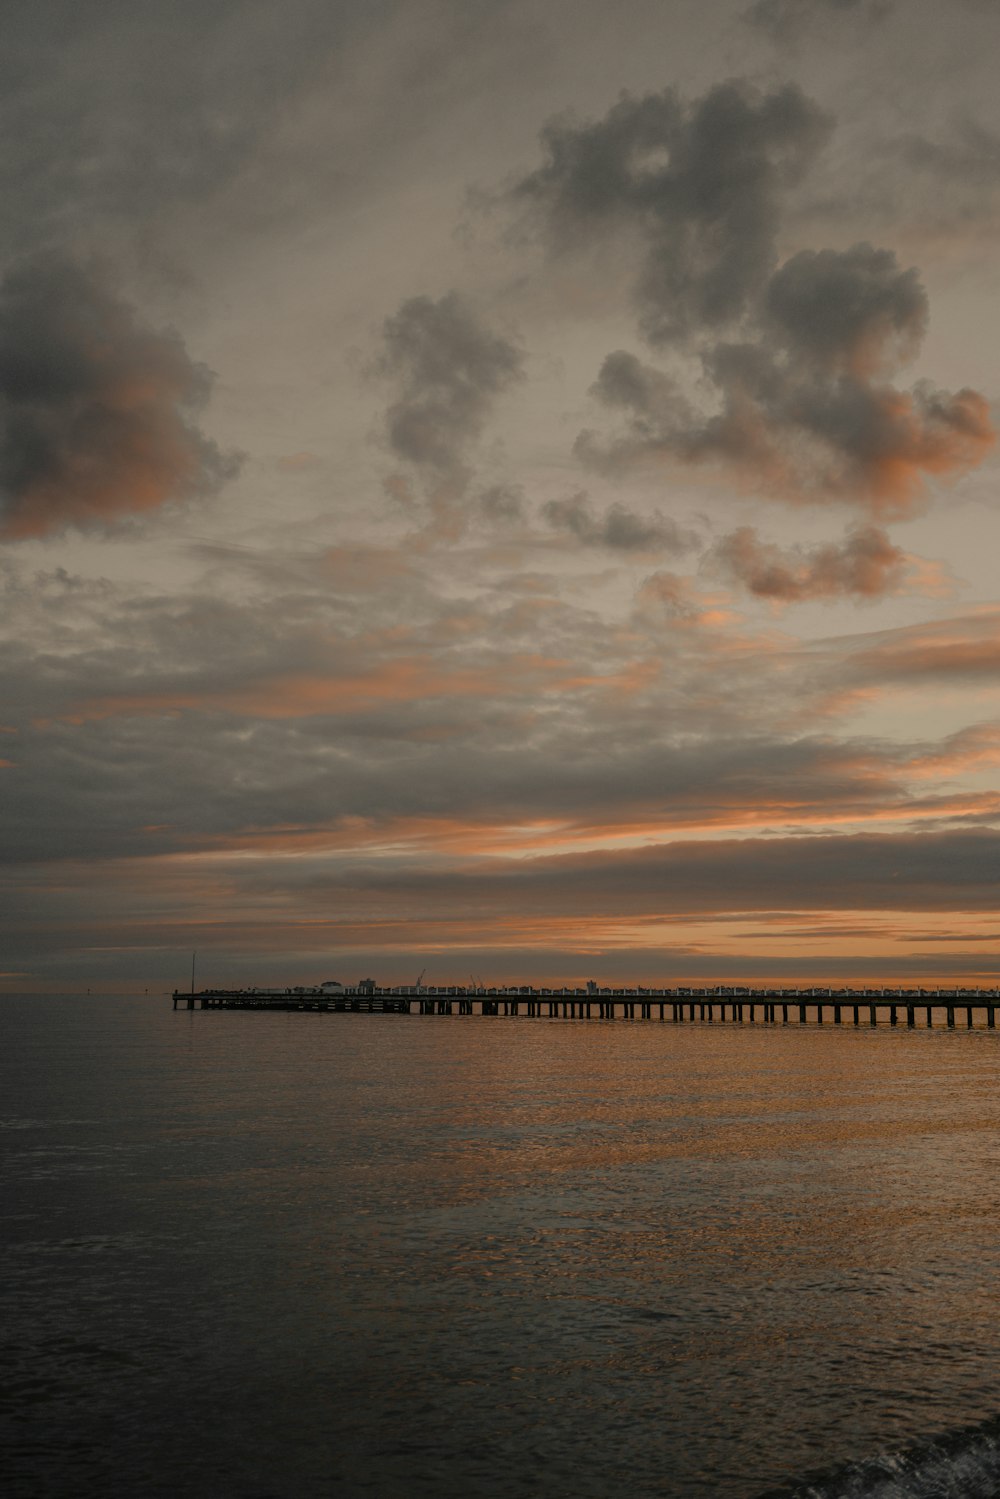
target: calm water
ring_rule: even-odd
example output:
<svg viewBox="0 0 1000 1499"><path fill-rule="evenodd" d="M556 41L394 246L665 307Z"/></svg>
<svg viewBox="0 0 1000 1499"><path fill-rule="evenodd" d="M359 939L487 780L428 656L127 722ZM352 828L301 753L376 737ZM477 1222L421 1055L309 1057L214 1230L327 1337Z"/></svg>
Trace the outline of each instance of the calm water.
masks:
<svg viewBox="0 0 1000 1499"><path fill-rule="evenodd" d="M1000 1035L527 1020L172 1012L168 999L0 999L5 1229L2 1321L8 1367L0 1387L9 1499L165 1495L188 1499L613 1496L739 1499L882 1453L897 1456L844 1472L814 1492L986 1496L1000 1492L995 1436L956 1433L1000 1413ZM953 1434L937 1451L897 1455L939 1433Z"/></svg>

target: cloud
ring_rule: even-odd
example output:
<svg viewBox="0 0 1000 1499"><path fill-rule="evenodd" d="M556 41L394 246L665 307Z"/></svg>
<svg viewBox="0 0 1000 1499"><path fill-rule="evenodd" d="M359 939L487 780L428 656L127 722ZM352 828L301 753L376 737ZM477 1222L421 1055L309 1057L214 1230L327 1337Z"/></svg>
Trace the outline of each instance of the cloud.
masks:
<svg viewBox="0 0 1000 1499"><path fill-rule="evenodd" d="M693 405L670 376L623 350L606 356L592 392L605 408L626 413L625 427L609 438L584 430L575 447L583 461L611 473L662 460L722 465L746 487L793 500L847 500L886 517L910 515L923 502L929 477L955 477L980 463L996 439L985 397L967 388L951 394L924 381L906 391L893 386L886 377L915 354L926 324L927 298L914 269L901 270L893 253L861 243L846 251L801 252L784 263L764 284L748 337L738 342L710 342L701 349L703 383L716 399L715 411Z"/></svg>
<svg viewBox="0 0 1000 1499"><path fill-rule="evenodd" d="M490 524L498 526L511 525L523 520L525 512L524 492L522 486L515 484L495 484L483 489L477 497L479 507L483 516Z"/></svg>
<svg viewBox="0 0 1000 1499"><path fill-rule="evenodd" d="M933 778L954 776L957 772L970 769L977 770L1000 766L1000 722L989 721L969 726L949 736L937 746L919 748L907 762L907 774L912 778Z"/></svg>
<svg viewBox="0 0 1000 1499"><path fill-rule="evenodd" d="M991 918L995 915L995 868L1000 849L1000 833L980 828L938 833L873 833L757 839L680 840L637 848L581 852L524 859L431 862L418 858L393 868L378 858L307 865L296 871L299 902L371 921L390 906L395 921L411 921L425 930L442 919L457 940L467 922L471 940L488 942L506 927L511 941L533 937L539 945L604 944L625 923L625 942L633 923L674 921L679 917L731 918L747 913L838 912L972 912ZM259 861L244 866L242 888L274 889L284 874Z"/></svg>
<svg viewBox="0 0 1000 1499"><path fill-rule="evenodd" d="M811 548L796 546L787 548L761 541L753 527L742 526L718 540L706 556L705 565L744 587L758 597L784 602L851 597L873 600L901 590L906 579L908 555L892 543L884 531L872 525L852 530L842 544L828 543Z"/></svg>
<svg viewBox="0 0 1000 1499"><path fill-rule="evenodd" d="M636 603L639 617L654 628L665 620L674 621L693 622L703 618L705 603L699 596L693 578L663 570L659 570L645 579L637 590Z"/></svg>
<svg viewBox="0 0 1000 1499"><path fill-rule="evenodd" d="M818 17L849 13L870 22L885 20L894 8L893 0L756 0L743 15L743 21L765 32L778 42L793 41Z"/></svg>
<svg viewBox="0 0 1000 1499"><path fill-rule="evenodd" d="M1000 616L993 608L976 614L909 627L868 638L870 642L853 651L844 669L858 683L876 682L891 686L918 685L923 682L936 682L943 686L957 686L962 683L994 686L1000 678Z"/></svg>
<svg viewBox="0 0 1000 1499"><path fill-rule="evenodd" d="M111 0L84 11L71 0L13 0L7 10L8 28L0 116L0 181L7 210L0 231L0 252L7 256L70 243L121 249L123 233L141 256L157 260L191 248L170 234L171 220L187 209L186 237L205 232L204 206L227 194L226 210L247 225L275 219L343 182L342 152L303 153L295 125L313 89L329 97L350 84L340 71L348 55L356 67L357 35L392 9L388 4L330 6L317 0L287 0L280 13L234 0L217 0L209 7L185 0L157 9ZM336 109L328 107L325 122L331 135L337 128ZM298 146L294 172L289 169L289 146Z"/></svg>
<svg viewBox="0 0 1000 1499"><path fill-rule="evenodd" d="M436 301L426 296L410 297L383 325L383 348L374 370L395 386L398 395L385 412L385 436L391 452L418 472L431 516L431 532L453 541L463 532L469 517L468 492L475 473L469 459L499 396L523 378L523 356L516 344L489 328L462 298L453 292ZM481 491L476 505L482 518L493 524L511 523L521 510L518 486L496 484ZM409 509L414 509L418 497L405 474L393 474L386 479L386 492Z"/></svg>
<svg viewBox="0 0 1000 1499"><path fill-rule="evenodd" d="M860 821L997 814L996 800L959 788L927 796L926 783L989 764L998 747L994 726L928 745L788 733L789 711L835 688L872 687L924 641L911 630L861 638L850 657L782 645L769 663L767 643L706 623L689 581L658 572L642 587L651 629L615 624L549 599L448 600L410 571L367 572L363 554L346 554L283 573L246 570L236 579L238 600L206 596L138 597L61 573L13 578L5 600L10 640L0 650L3 690L5 782L2 858L20 861L219 849L240 839L249 852L282 846L306 854L381 846L395 859L402 849L522 852L698 829L825 826ZM365 607L342 592L360 574ZM957 620L945 634L956 639L968 628Z"/></svg>
<svg viewBox="0 0 1000 1499"><path fill-rule="evenodd" d="M196 920L209 949L232 941L236 968L258 954L356 944L387 954L421 944L550 950L554 955L606 944L642 948L640 922L656 925L649 949L664 941L663 924L692 916L728 920L734 911L897 909L995 910L995 844L914 841L873 830L998 812L996 796L953 780L989 765L998 748L994 725L924 744L787 732L787 717L798 700L810 707L837 677L845 647L799 646L774 631L764 638L700 624L690 582L657 573L645 590L664 616L645 634L633 620L602 619L590 599L574 605L438 586L458 571L451 555L435 575L426 556L343 547L338 552L208 556L214 592L154 594L56 572L38 577L14 550L0 564L11 587L3 611L3 723L20 731L3 735L2 861L10 966L37 968L42 955L110 945L137 951L141 968ZM932 642L924 627L849 641L851 667L864 687ZM958 644L974 633L975 617L940 628L940 639ZM496 972L511 977L515 959L498 957ZM842 830L861 825L870 837L851 841ZM729 940L706 941L705 963ZM662 951L641 961L671 968Z"/></svg>
<svg viewBox="0 0 1000 1499"><path fill-rule="evenodd" d="M675 521L658 513L650 517L641 516L618 503L612 505L601 515L597 515L583 491L566 498L546 502L542 507L542 515L552 528L569 532L584 546L604 547L614 550L681 555L698 548L702 541L696 532L679 527Z"/></svg>
<svg viewBox="0 0 1000 1499"><path fill-rule="evenodd" d="M990 263L987 248L992 249L1000 212L1000 134L994 126L965 107L941 123L931 118L921 122L923 128L873 142L871 155L858 182L845 184L835 210L839 216L849 213L861 202L866 220L891 226L953 269L960 260L971 268ZM995 36L982 41L983 56L995 49Z"/></svg>
<svg viewBox="0 0 1000 1499"><path fill-rule="evenodd" d="M717 85L689 105L672 89L636 98L625 93L602 120L579 125L555 120L542 131L545 164L516 184L513 198L535 213L551 243L558 251L624 232L637 237L644 250L634 291L644 336L655 345L679 342L706 329L721 330L738 323L777 263L776 236L784 193L803 175L830 131L829 118L793 84L765 94L742 80Z"/></svg>
<svg viewBox="0 0 1000 1499"><path fill-rule="evenodd" d="M496 397L523 377L522 355L513 343L489 329L455 292L435 301L426 296L411 297L383 325L384 349L378 364L379 372L396 383L400 395L385 415L389 448L398 457L435 476L449 479L459 475L469 446L480 437Z"/></svg>
<svg viewBox="0 0 1000 1499"><path fill-rule="evenodd" d="M801 250L780 263L778 244L791 191L808 176L833 123L804 93L790 86L767 93L734 79L687 104L671 89L637 98L625 94L602 120L580 124L554 121L543 131L544 164L517 184L512 195L539 221L553 249L563 255L630 242L640 248L632 286L640 334L653 348L672 352L671 374L622 350L606 356L592 394L623 420L610 434L582 431L575 448L581 460L609 474L653 463L708 464L723 469L749 490L800 501L846 500L883 517L910 515L924 503L929 479L959 476L982 461L995 439L986 398L972 389L941 390L928 380L900 389L892 379L917 354L928 323L928 299L916 268L900 266L893 251L862 241L846 249Z"/></svg>
<svg viewBox="0 0 1000 1499"><path fill-rule="evenodd" d="M1000 184L1000 135L977 119L968 117L954 122L949 138L937 139L918 133L904 135L896 145L896 150L908 167L932 177L936 187L952 186L956 182L973 187L979 195L988 194Z"/></svg>
<svg viewBox="0 0 1000 1499"><path fill-rule="evenodd" d="M809 201L796 203L796 238L808 231L841 237L847 234L877 236L946 275L946 284L953 288L957 266L977 279L991 263L989 255L1000 214L1000 133L974 91L943 113L934 107L921 108L915 79L908 85L914 93L914 108L905 112L915 123L894 129L889 125L863 133L863 157L853 153L850 161L831 152L824 183L816 182ZM954 8L955 28L949 34L956 51L986 59L995 51L998 13L992 0L986 0L991 10L987 32L965 23L957 4ZM857 133L859 121L851 121L844 135ZM924 45L932 46L928 31Z"/></svg>
<svg viewBox="0 0 1000 1499"><path fill-rule="evenodd" d="M1000 611L993 607L983 607L963 615L935 619L891 629L817 640L783 653L779 647L775 654L773 688L791 693L785 704L800 703L806 722L815 723L815 716L835 717L861 704L869 708L900 690L910 693L934 694L932 716L938 713L937 697L947 696L950 713L965 694L974 694L974 717L981 717L982 693L991 693L1000 679Z"/></svg>
<svg viewBox="0 0 1000 1499"><path fill-rule="evenodd" d="M10 539L44 535L71 527L104 526L159 507L211 493L236 471L236 459L223 456L194 422L211 388L211 373L191 360L178 336L149 328L95 273L60 257L43 256L14 265L0 285L0 536Z"/></svg>
<svg viewBox="0 0 1000 1499"><path fill-rule="evenodd" d="M883 370L890 371L909 361L918 351L928 320L928 301L916 268L900 269L894 252L862 242L845 251L802 251L787 260L768 281L763 293L763 320L773 330L776 342L792 363L863 380Z"/></svg>

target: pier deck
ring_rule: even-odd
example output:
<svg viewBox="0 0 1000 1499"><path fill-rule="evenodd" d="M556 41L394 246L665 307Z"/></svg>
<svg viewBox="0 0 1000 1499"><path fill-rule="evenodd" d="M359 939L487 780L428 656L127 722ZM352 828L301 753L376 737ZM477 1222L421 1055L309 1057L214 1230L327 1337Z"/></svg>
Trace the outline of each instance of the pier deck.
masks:
<svg viewBox="0 0 1000 1499"><path fill-rule="evenodd" d="M173 992L173 1009L284 1011L323 1013L368 1013L433 1016L511 1016L568 1020L640 1020L674 1023L886 1025L931 1028L939 1011L938 1024L955 1029L957 1015L969 1030L978 1024L995 1030L1000 989L792 989L736 987L651 989L627 988L578 989L404 988L343 989L335 992L307 989L205 990L195 993Z"/></svg>

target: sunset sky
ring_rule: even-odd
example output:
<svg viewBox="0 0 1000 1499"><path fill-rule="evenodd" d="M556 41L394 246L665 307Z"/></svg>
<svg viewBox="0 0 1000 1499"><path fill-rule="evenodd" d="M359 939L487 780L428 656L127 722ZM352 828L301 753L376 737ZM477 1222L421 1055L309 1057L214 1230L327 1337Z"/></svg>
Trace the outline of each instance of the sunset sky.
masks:
<svg viewBox="0 0 1000 1499"><path fill-rule="evenodd" d="M1000 377L1000 6L985 0L442 0L9 0L4 9L0 343L2 981L5 989L166 988L187 979L196 948L201 983L463 981L955 980L995 984L1000 974L1000 460L994 434Z"/></svg>

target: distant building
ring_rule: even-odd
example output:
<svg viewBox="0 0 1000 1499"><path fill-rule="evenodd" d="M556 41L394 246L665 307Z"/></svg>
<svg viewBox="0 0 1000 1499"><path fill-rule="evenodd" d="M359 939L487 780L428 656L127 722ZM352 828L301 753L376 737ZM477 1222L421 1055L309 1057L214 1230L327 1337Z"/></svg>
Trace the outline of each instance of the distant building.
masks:
<svg viewBox="0 0 1000 1499"><path fill-rule="evenodd" d="M368 994L372 994L376 986L375 980L371 978L360 979L357 985L358 992Z"/></svg>
<svg viewBox="0 0 1000 1499"><path fill-rule="evenodd" d="M319 987L324 994L333 994L343 992L344 986L341 982L332 980L323 981Z"/></svg>

